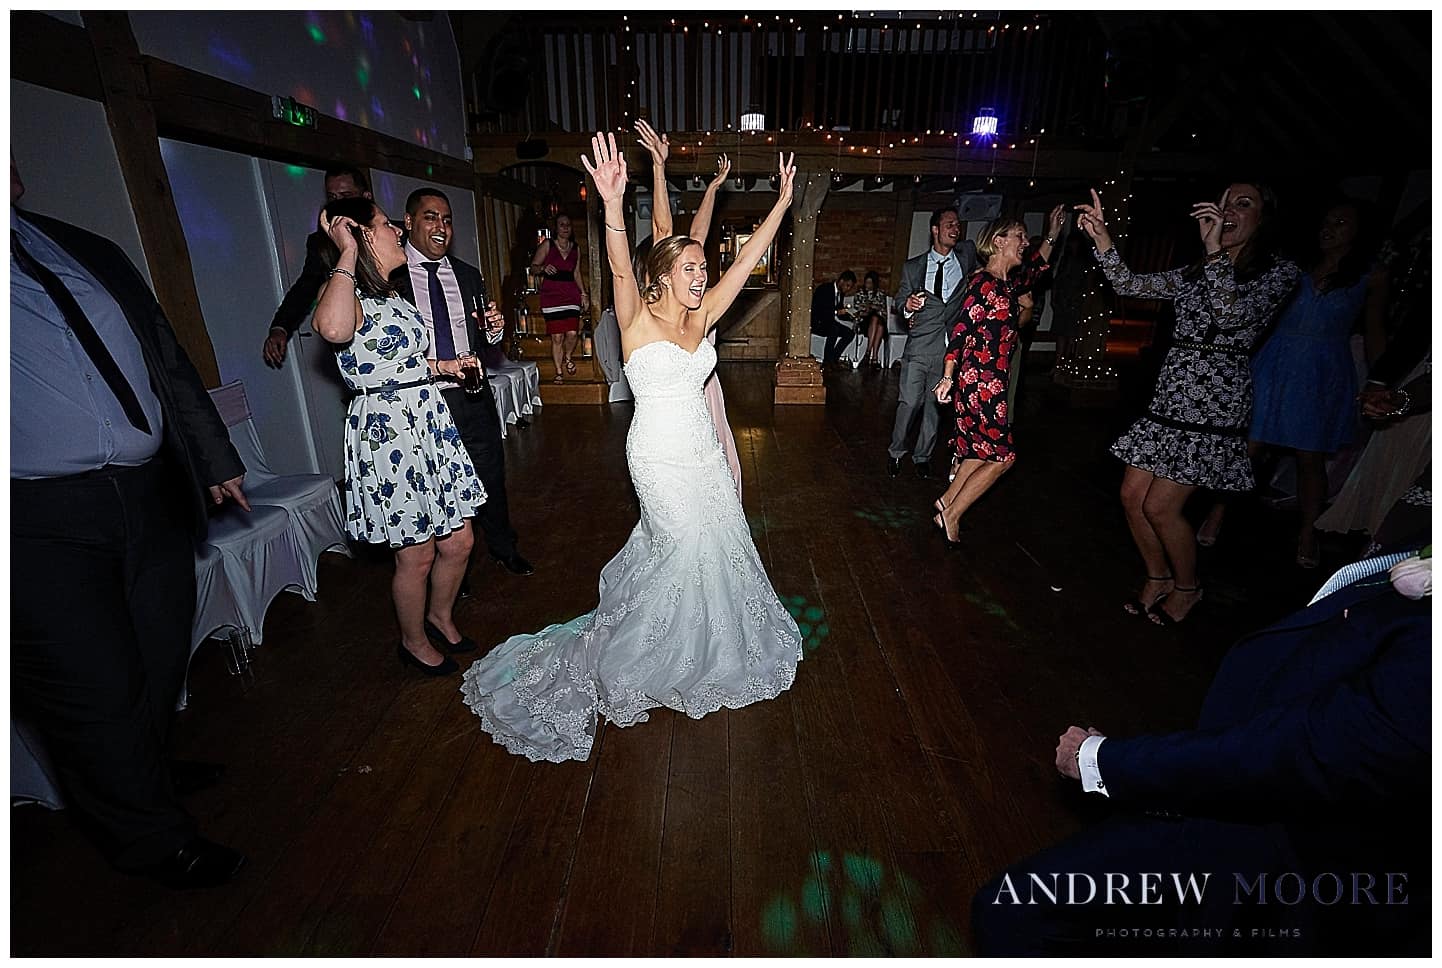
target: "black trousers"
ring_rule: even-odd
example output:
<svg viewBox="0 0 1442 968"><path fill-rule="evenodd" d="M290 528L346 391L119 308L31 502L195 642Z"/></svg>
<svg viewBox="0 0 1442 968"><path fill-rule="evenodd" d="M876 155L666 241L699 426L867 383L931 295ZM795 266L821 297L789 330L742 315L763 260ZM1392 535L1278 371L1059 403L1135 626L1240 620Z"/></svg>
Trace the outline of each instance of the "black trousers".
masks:
<svg viewBox="0 0 1442 968"><path fill-rule="evenodd" d="M854 331L839 321L836 321L832 327L827 339L823 357L823 364L828 365L836 361L850 344L856 335Z"/></svg>
<svg viewBox="0 0 1442 968"><path fill-rule="evenodd" d="M469 395L459 388L446 388L442 393L478 476L487 494L487 499L478 512L476 520L484 537L486 547L490 554L498 558L509 558L516 553L516 534L510 522L505 480L504 451L496 403L488 381L483 380L483 392Z"/></svg>
<svg viewBox="0 0 1442 968"><path fill-rule="evenodd" d="M54 760L66 797L114 865L134 869L165 859L196 834L196 826L172 794L165 752L170 722L187 667L195 598L194 551L187 520L190 506L161 458L140 467L114 467L66 478L11 482L12 600L11 698L17 712L37 728Z"/></svg>

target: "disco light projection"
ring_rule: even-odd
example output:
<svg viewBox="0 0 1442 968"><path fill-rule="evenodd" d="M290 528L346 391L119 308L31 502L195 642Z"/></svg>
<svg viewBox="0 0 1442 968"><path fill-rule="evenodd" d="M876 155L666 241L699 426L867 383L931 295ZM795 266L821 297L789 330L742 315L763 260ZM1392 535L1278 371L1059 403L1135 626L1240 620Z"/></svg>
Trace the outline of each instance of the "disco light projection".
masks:
<svg viewBox="0 0 1442 968"><path fill-rule="evenodd" d="M797 623L799 631L803 639L803 657L814 653L829 635L830 630L825 618L824 610L819 606L811 604L802 596L778 596L783 605Z"/></svg>
<svg viewBox="0 0 1442 968"><path fill-rule="evenodd" d="M987 614L1000 618L1014 631L1021 631L1004 607L996 601L975 592L968 592L963 595L964 599L977 607Z"/></svg>
<svg viewBox="0 0 1442 968"><path fill-rule="evenodd" d="M918 518L917 510L909 505L882 505L872 509L857 508L853 513L857 517L877 525L886 530L898 530L906 528L914 524Z"/></svg>
<svg viewBox="0 0 1442 968"><path fill-rule="evenodd" d="M973 118L972 127L972 134L985 139L998 135L998 121L993 108L984 107L979 110L979 114Z"/></svg>
<svg viewBox="0 0 1442 968"><path fill-rule="evenodd" d="M312 41L317 45L325 45L326 41L326 36L318 23L312 22L307 25L307 31Z"/></svg>
<svg viewBox="0 0 1442 968"><path fill-rule="evenodd" d="M802 956L822 953L799 950L803 924L821 928L828 922L844 930L832 934L839 941L844 937L847 949L833 953L845 956L959 956L967 953L960 934L950 920L937 912L924 910L928 895L915 880L901 872L889 870L880 860L861 853L816 851L809 858L810 873L795 895L775 896L762 911L761 937L771 953Z"/></svg>

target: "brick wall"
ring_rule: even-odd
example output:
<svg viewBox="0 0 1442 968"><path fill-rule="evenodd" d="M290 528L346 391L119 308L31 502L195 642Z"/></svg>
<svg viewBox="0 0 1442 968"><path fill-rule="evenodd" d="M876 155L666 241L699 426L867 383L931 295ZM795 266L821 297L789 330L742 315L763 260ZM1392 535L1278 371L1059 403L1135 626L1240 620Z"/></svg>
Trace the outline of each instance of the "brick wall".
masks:
<svg viewBox="0 0 1442 968"><path fill-rule="evenodd" d="M900 265L891 265L895 244L896 225L895 202L887 195L878 209L870 210L823 206L818 223L815 261L812 267L813 288L833 279L843 270L848 269L855 273L859 286L867 271L875 271L879 277L881 290L892 292L899 277ZM908 224L901 229L909 233L910 228Z"/></svg>

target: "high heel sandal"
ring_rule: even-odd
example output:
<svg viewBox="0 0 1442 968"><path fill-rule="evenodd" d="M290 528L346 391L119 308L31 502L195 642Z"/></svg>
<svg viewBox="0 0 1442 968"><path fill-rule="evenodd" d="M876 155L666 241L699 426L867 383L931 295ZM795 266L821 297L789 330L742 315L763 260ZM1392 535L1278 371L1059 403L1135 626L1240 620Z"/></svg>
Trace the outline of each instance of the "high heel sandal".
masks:
<svg viewBox="0 0 1442 968"><path fill-rule="evenodd" d="M952 538L952 532L947 528L943 514L938 514L933 517L933 522L941 530L948 545L951 549L959 548L962 543L959 538Z"/></svg>
<svg viewBox="0 0 1442 968"><path fill-rule="evenodd" d="M1148 616L1152 614L1152 609L1160 603L1170 591L1159 596L1149 605L1142 602L1139 595L1134 599L1123 604L1122 609L1129 615L1136 617ZM1173 575L1166 576L1147 576L1145 581L1157 583L1172 581Z"/></svg>
<svg viewBox="0 0 1442 968"><path fill-rule="evenodd" d="M944 512L950 504L939 498L934 503L934 508L939 512Z"/></svg>
<svg viewBox="0 0 1442 968"><path fill-rule="evenodd" d="M1181 624L1201 602L1203 590L1201 586L1186 587L1182 586L1174 586L1173 591L1187 593L1195 592L1197 597L1193 601L1186 614L1180 619L1174 618L1160 608L1148 612L1148 618L1153 624L1162 627L1174 627Z"/></svg>
<svg viewBox="0 0 1442 968"><path fill-rule="evenodd" d="M570 357L566 357L563 364L567 375L571 375L574 376L577 372L577 368L575 363Z"/></svg>

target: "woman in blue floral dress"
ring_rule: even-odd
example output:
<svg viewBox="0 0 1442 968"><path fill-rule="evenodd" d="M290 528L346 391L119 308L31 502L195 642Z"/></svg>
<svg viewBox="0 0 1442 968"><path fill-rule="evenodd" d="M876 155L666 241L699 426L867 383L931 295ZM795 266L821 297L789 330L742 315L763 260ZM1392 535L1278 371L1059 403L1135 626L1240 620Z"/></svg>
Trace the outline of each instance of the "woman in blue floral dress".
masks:
<svg viewBox="0 0 1442 968"><path fill-rule="evenodd" d="M486 497L434 379L460 379L461 363L455 360L427 363L427 332L416 308L399 297L386 281L391 272L407 264L399 233L376 203L364 197L332 201L321 214L321 226L331 243L324 254L332 272L315 311L312 327L335 346L342 378L353 394L346 421L346 501L348 534L356 540L389 545L397 550L392 590L402 641L397 651L403 662L431 675L446 675L459 668L442 650L457 652L476 648L455 626L452 611L473 541L470 519Z"/></svg>

